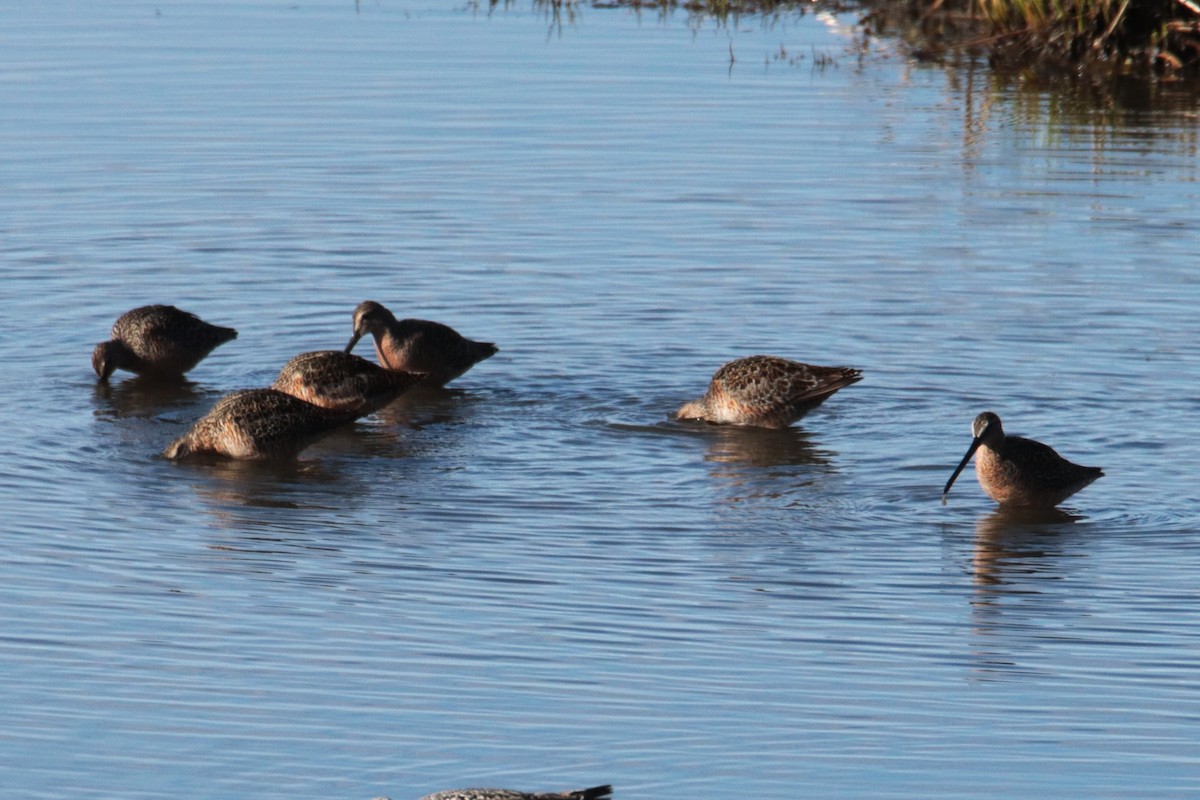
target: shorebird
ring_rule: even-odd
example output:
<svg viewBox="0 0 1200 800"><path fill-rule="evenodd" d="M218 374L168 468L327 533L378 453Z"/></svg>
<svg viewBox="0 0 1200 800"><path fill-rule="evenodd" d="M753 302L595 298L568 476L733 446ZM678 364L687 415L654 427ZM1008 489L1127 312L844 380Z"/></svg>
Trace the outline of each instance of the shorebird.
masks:
<svg viewBox="0 0 1200 800"><path fill-rule="evenodd" d="M207 323L193 314L169 305L148 305L126 312L117 319L112 329L111 340L96 345L92 357L92 365L100 380L106 382L115 369L122 369L141 375L159 378L178 378L191 369L218 346L237 337L236 330Z"/></svg>
<svg viewBox="0 0 1200 800"><path fill-rule="evenodd" d="M299 354L288 361L271 387L323 408L365 415L381 408L423 380L423 375L383 368L363 358L341 351L315 351Z"/></svg>
<svg viewBox="0 0 1200 800"><path fill-rule="evenodd" d="M216 454L236 459L261 460L294 458L301 451L339 426L356 418L358 413L331 410L314 405L284 392L269 388L236 391L221 398L209 412L194 423L189 431L171 443L164 451L166 458L174 460L200 454Z"/></svg>
<svg viewBox="0 0 1200 800"><path fill-rule="evenodd" d="M425 796L420 800L599 800L610 797L612 793L612 786L604 785L590 788L556 793L527 793L513 790L486 788L461 789L441 791Z"/></svg>
<svg viewBox="0 0 1200 800"><path fill-rule="evenodd" d="M818 406L839 389L861 380L861 370L846 367L814 366L772 356L756 355L731 361L716 371L705 394L697 400L684 404L676 413L676 419L700 420L712 423L771 428L785 428Z"/></svg>
<svg viewBox="0 0 1200 800"><path fill-rule="evenodd" d="M977 479L988 496L1002 505L1052 508L1104 475L1101 468L1081 466L1066 460L1050 447L1034 440L1004 434L999 416L991 412L983 412L975 418L972 425L973 441L943 490L943 499L974 454Z"/></svg>
<svg viewBox="0 0 1200 800"><path fill-rule="evenodd" d="M494 355L499 350L494 344L467 339L448 326L436 322L413 319L398 320L387 308L374 301L365 301L355 309L353 317L353 335L344 351L350 353L361 337L368 333L373 335L380 365L389 369L427 374L423 385L438 388L463 374L477 363Z"/></svg>

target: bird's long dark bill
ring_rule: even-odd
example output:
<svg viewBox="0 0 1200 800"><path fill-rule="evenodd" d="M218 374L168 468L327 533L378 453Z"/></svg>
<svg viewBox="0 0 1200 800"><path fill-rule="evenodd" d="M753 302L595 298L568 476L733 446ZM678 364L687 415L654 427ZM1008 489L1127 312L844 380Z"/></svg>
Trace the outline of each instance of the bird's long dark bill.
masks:
<svg viewBox="0 0 1200 800"><path fill-rule="evenodd" d="M362 335L361 333L355 333L352 337L347 345L344 350L345 353L349 354L360 339Z"/></svg>
<svg viewBox="0 0 1200 800"><path fill-rule="evenodd" d="M969 462L982 442L979 438L975 438L972 442L964 457L947 482L943 491L943 497L949 492L956 479Z"/></svg>

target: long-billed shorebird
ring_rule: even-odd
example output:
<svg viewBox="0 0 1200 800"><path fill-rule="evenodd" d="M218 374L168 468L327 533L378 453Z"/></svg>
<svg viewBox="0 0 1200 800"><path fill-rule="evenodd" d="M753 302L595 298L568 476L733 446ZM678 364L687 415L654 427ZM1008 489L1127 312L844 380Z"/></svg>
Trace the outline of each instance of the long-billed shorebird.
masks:
<svg viewBox="0 0 1200 800"><path fill-rule="evenodd" d="M366 415L388 404L405 392L423 381L423 375L384 368L358 356L340 351L316 351L299 354L287 362L271 387L323 408Z"/></svg>
<svg viewBox="0 0 1200 800"><path fill-rule="evenodd" d="M438 388L460 376L477 363L494 355L499 350L494 344L467 339L452 328L437 322L413 319L398 320L385 306L373 301L365 301L356 308L353 315L353 335L345 349L345 353L350 353L361 337L369 333L373 335L380 365L389 369L427 374L423 385Z"/></svg>
<svg viewBox="0 0 1200 800"><path fill-rule="evenodd" d="M973 440L966 453L946 484L943 493L943 499L974 454L977 479L985 493L995 501L1004 505L1048 508L1056 506L1103 475L1102 468L1077 465L1063 458L1049 446L1033 440L1004 434L999 416L991 412L983 412L975 418L972 425Z"/></svg>
<svg viewBox="0 0 1200 800"><path fill-rule="evenodd" d="M301 451L343 424L357 418L358 413L325 409L273 388L235 391L221 398L211 410L193 424L189 431L172 442L164 451L166 458L174 460L201 454L216 454L236 459L263 460L294 458Z"/></svg>
<svg viewBox="0 0 1200 800"><path fill-rule="evenodd" d="M604 785L585 789L554 793L529 793L504 789L482 788L461 789L441 791L425 796L420 800L599 800L610 797L612 793L612 786Z"/></svg>
<svg viewBox="0 0 1200 800"><path fill-rule="evenodd" d="M714 375L705 394L697 400L684 404L676 413L676 418L683 420L700 420L711 423L784 429L822 403L840 389L861 380L861 371L854 368L810 365L772 356L756 355L734 360L721 367Z"/></svg>
<svg viewBox="0 0 1200 800"><path fill-rule="evenodd" d="M121 315L113 326L110 340L96 345L92 357L92 365L100 380L106 382L115 369L123 369L140 375L158 378L178 378L191 369L218 346L237 337L237 330L208 323L196 316L170 305L150 305L133 309Z"/></svg>

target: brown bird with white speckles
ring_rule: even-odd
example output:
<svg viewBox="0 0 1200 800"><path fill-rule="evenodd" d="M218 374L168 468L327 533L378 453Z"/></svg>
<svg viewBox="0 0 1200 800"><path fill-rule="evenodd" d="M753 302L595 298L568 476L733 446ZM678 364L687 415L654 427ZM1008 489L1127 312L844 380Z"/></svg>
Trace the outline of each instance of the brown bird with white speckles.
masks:
<svg viewBox="0 0 1200 800"><path fill-rule="evenodd" d="M481 788L440 791L426 796L420 800L599 800L610 797L612 793L612 786L604 785L590 788L557 793L527 793L513 790Z"/></svg>
<svg viewBox="0 0 1200 800"><path fill-rule="evenodd" d="M413 319L398 320L387 308L374 301L365 301L355 309L353 317L354 333L344 352L350 353L361 337L368 333L373 335L380 365L389 369L427 374L423 385L438 388L460 376L477 363L494 355L499 350L494 344L467 339L448 326L436 322Z"/></svg>
<svg viewBox="0 0 1200 800"><path fill-rule="evenodd" d="M705 394L697 400L685 404L676 413L676 418L683 420L700 420L711 423L770 428L785 428L825 401L838 390L861 380L861 370L846 367L814 366L772 356L757 355L731 361L716 371Z"/></svg>
<svg viewBox="0 0 1200 800"><path fill-rule="evenodd" d="M983 412L976 417L972 426L973 440L967 452L945 486L943 499L974 454L976 461L976 475L981 486L989 497L1002 505L1047 508L1056 506L1103 475L1102 468L1081 466L1064 459L1050 447L1034 440L1004 434L999 416L991 412Z"/></svg>
<svg viewBox="0 0 1200 800"><path fill-rule="evenodd" d="M323 408L276 389L250 389L233 392L220 399L212 409L195 423L188 432L171 443L163 453L169 459L176 460L200 454L214 454L236 459L255 460L290 459L340 425L355 419L360 414Z"/></svg>
<svg viewBox="0 0 1200 800"><path fill-rule="evenodd" d="M273 388L323 408L365 415L381 408L424 380L424 375L386 369L362 358L342 351L314 351L300 354L288 361L273 384Z"/></svg>
<svg viewBox="0 0 1200 800"><path fill-rule="evenodd" d="M105 382L117 368L155 378L180 378L218 346L237 337L237 330L211 324L190 313L169 305L151 305L133 309L120 316L112 327L111 340L97 345L93 350L92 365L100 380Z"/></svg>

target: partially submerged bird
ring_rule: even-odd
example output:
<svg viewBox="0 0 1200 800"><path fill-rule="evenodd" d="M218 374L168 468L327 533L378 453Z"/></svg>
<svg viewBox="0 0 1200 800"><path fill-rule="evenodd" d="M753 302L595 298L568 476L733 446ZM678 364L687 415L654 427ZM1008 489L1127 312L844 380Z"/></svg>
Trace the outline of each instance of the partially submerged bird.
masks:
<svg viewBox="0 0 1200 800"><path fill-rule="evenodd" d="M366 415L386 405L423 380L423 375L383 368L363 358L341 351L316 351L299 354L288 361L271 387L305 401L328 409Z"/></svg>
<svg viewBox="0 0 1200 800"><path fill-rule="evenodd" d="M973 440L962 460L946 484L943 493L943 499L974 454L976 461L976 475L981 486L989 497L1003 505L1052 508L1104 475L1101 468L1077 465L1061 457L1055 450L1037 441L1005 434L998 416L991 412L983 412L974 419L972 426Z"/></svg>
<svg viewBox="0 0 1200 800"><path fill-rule="evenodd" d="M441 791L425 796L420 800L600 800L611 796L612 788L609 784L590 788L556 793L527 793L513 790L486 788L461 789Z"/></svg>
<svg viewBox="0 0 1200 800"><path fill-rule="evenodd" d="M344 423L354 420L359 413L322 408L281 391L267 388L236 391L222 397L210 411L194 423L189 431L172 442L163 452L166 457L173 460L201 454L216 454L236 459L261 460L294 458L301 451Z"/></svg>
<svg viewBox="0 0 1200 800"><path fill-rule="evenodd" d="M477 363L494 355L499 350L494 344L467 339L448 326L436 322L413 319L398 320L386 307L374 301L365 301L355 309L353 317L353 335L344 351L350 353L361 337L369 333L375 338L375 348L380 365L389 369L427 374L424 385L432 387L440 387L463 374Z"/></svg>
<svg viewBox="0 0 1200 800"><path fill-rule="evenodd" d="M756 355L734 360L724 365L715 373L705 394L697 400L684 404L676 413L676 418L683 420L700 420L712 423L784 429L822 403L840 389L861 380L861 371L854 368L810 365L772 356Z"/></svg>
<svg viewBox="0 0 1200 800"><path fill-rule="evenodd" d="M133 309L120 316L113 326L110 340L97 345L93 350L92 365L101 382L106 381L117 368L141 375L157 378L178 378L191 369L218 346L237 337L237 330L211 324L190 313L169 305L150 305Z"/></svg>

